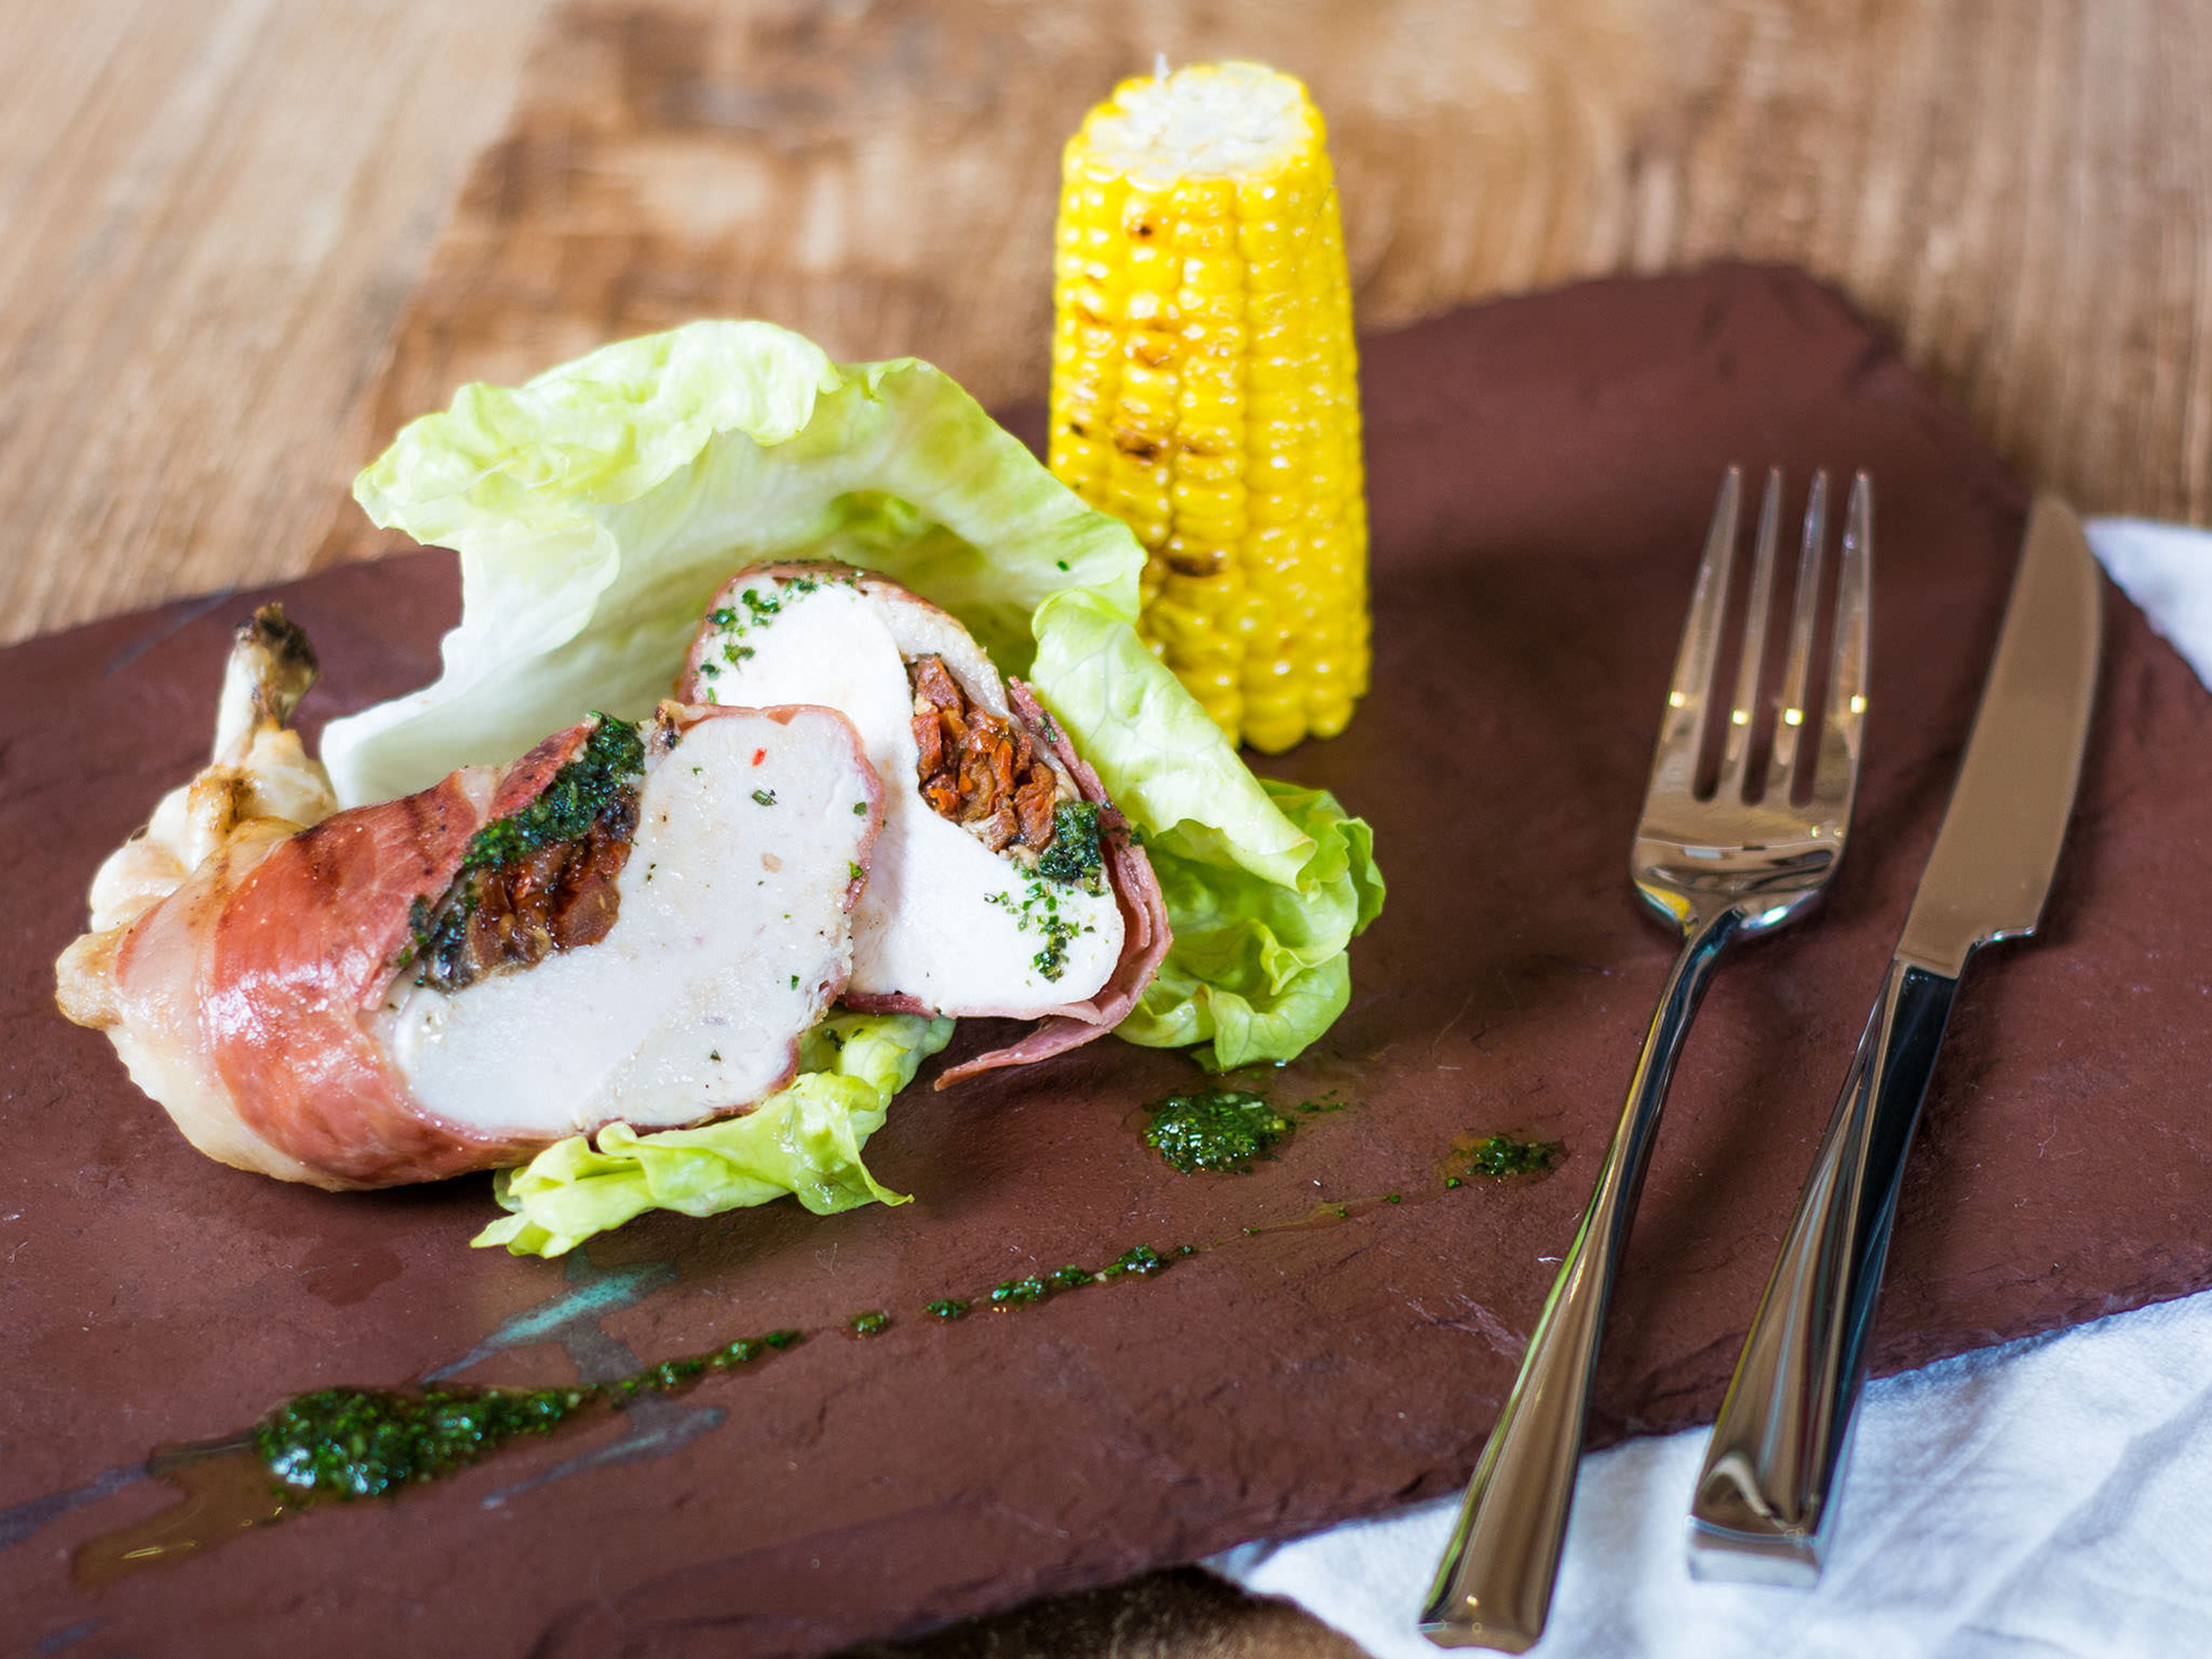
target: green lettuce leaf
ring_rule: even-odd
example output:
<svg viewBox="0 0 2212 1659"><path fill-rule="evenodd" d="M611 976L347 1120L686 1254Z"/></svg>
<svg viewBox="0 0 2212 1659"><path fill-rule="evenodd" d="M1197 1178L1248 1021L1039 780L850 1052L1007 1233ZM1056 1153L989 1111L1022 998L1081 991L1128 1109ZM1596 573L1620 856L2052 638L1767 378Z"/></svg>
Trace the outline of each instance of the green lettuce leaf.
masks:
<svg viewBox="0 0 2212 1659"><path fill-rule="evenodd" d="M625 1123L609 1126L592 1142L579 1134L550 1146L521 1169L499 1172L494 1188L499 1203L512 1213L489 1225L471 1243L479 1247L503 1245L513 1254L555 1256L653 1207L704 1217L791 1195L815 1214L830 1214L874 1201L899 1205L908 1199L879 1185L861 1160L865 1142L884 1122L891 1099L911 1080L922 1060L944 1047L954 1027L950 1019L839 1013L816 1028L802 1044L800 1075L750 1113L700 1127L639 1134Z"/></svg>
<svg viewBox="0 0 2212 1659"><path fill-rule="evenodd" d="M1382 901L1366 827L1323 797L1262 782L1135 633L1143 553L1126 526L1083 504L948 377L916 360L838 366L805 339L763 322L706 322L601 349L518 387L465 386L448 410L412 422L355 485L371 519L460 555L464 619L444 640L442 675L432 686L330 724L321 753L345 805L425 787L460 764L506 762L592 708L641 718L672 685L702 611L731 571L763 559L836 558L885 573L954 612L1008 673L1026 677L1142 836L1162 879L1176 939L1161 976L1120 1035L1152 1046L1194 1044L1220 1066L1292 1057L1328 1028L1349 996L1344 949Z"/></svg>
<svg viewBox="0 0 2212 1659"><path fill-rule="evenodd" d="M1284 886L1158 847L1150 849L1176 928L1175 945L1160 972L1116 1033L1133 1042L1157 1047L1198 1046L1195 1058L1217 1071L1293 1056L1334 1021L1349 1001L1350 981L1344 945L1378 915L1386 893L1364 821L1347 817L1331 794L1269 780L1263 786L1280 811L1313 841L1316 850L1292 885Z"/></svg>
<svg viewBox="0 0 2212 1659"><path fill-rule="evenodd" d="M1031 617L1055 593L1080 590L1133 622L1142 555L1125 526L1083 505L946 376L924 363L902 361L838 368L804 338L762 322L708 322L604 348L515 388L465 386L448 410L415 420L356 482L355 495L372 520L460 554L464 618L443 641L443 673L432 686L330 724L321 750L343 805L425 788L460 764L506 762L592 707L639 719L668 692L712 594L734 569L763 558L842 558L902 580L958 615L1006 672L1027 673L1036 652Z"/></svg>

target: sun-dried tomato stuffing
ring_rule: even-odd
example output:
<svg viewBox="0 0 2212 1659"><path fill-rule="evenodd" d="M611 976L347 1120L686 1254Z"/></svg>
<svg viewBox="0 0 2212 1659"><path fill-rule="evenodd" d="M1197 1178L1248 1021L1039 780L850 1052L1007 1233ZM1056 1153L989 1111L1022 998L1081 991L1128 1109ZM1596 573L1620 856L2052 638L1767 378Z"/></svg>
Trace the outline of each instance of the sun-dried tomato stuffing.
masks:
<svg viewBox="0 0 2212 1659"><path fill-rule="evenodd" d="M638 821L638 777L610 778L582 834L544 841L515 854L464 869L438 903L418 903L409 951L416 982L452 994L495 972L534 966L554 952L596 944L609 933L619 912L617 878L630 854Z"/></svg>
<svg viewBox="0 0 2212 1659"><path fill-rule="evenodd" d="M993 851L1015 844L1041 853L1052 843L1058 778L1023 726L971 702L938 655L925 655L908 665L914 696L913 728L918 748L918 770L922 796L940 817L973 829Z"/></svg>

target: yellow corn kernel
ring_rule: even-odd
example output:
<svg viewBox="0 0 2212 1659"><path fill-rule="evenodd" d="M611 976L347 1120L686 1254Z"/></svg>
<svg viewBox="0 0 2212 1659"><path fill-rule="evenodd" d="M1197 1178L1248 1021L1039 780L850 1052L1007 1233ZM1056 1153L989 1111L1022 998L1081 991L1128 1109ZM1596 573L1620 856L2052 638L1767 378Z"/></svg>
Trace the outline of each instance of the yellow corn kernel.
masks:
<svg viewBox="0 0 2212 1659"><path fill-rule="evenodd" d="M1367 535L1355 351L1340 216L1322 119L1297 81L1253 64L1228 63L1127 82L1091 112L1065 150L1056 246L1049 465L1073 490L1129 524L1147 551L1140 586L1146 641L1231 735L1270 753L1342 730L1368 680Z"/></svg>

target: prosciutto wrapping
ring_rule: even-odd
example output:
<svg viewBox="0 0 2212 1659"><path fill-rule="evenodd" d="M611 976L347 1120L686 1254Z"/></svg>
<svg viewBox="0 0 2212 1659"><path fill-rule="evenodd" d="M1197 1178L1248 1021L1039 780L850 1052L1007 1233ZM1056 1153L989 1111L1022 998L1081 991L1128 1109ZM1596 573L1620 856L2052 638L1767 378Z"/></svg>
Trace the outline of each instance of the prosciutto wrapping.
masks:
<svg viewBox="0 0 2212 1659"><path fill-rule="evenodd" d="M416 795L341 812L286 722L315 669L305 641L273 605L242 628L225 678L214 762L105 866L94 884L92 927L58 963L58 1001L71 1019L106 1030L137 1082L204 1153L237 1166L332 1188L390 1185L518 1163L551 1141L620 1119L644 1130L696 1123L747 1108L790 1079L800 1039L842 991L852 963L851 914L883 817L882 793L851 723L831 709L663 707L641 729L594 717L504 768L467 768Z"/></svg>
<svg viewBox="0 0 2212 1659"><path fill-rule="evenodd" d="M1165 908L1149 862L1098 781L1024 685L1006 683L958 620L896 583L838 564L766 564L739 573L725 586L691 649L678 695L700 704L800 702L836 707L852 719L886 788L885 830L854 918L855 964L843 1001L857 1010L1037 1019L1023 1039L941 1073L937 1087L994 1067L1030 1063L1094 1039L1121 1020L1153 976L1170 943Z"/></svg>

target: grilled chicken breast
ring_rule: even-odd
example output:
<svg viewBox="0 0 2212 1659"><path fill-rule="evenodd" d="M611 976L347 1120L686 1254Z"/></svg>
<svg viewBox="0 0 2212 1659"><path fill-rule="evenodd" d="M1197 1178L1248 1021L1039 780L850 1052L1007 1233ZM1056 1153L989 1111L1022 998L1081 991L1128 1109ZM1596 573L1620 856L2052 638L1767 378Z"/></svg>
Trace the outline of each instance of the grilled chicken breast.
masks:
<svg viewBox="0 0 2212 1659"><path fill-rule="evenodd" d="M136 1080L204 1152L236 1166L331 1188L382 1186L515 1164L551 1141L620 1119L643 1129L694 1123L745 1109L789 1079L799 1040L842 990L852 960L851 914L883 817L880 787L851 723L826 708L714 708L666 704L641 728L598 718L552 737L507 768L466 768L417 795L343 811L284 723L313 672L312 652L274 606L242 629L224 684L215 761L106 865L95 884L94 927L58 963L58 1001L73 1020L106 1030Z"/></svg>
<svg viewBox="0 0 2212 1659"><path fill-rule="evenodd" d="M854 917L855 965L842 1000L853 1008L1042 1020L1027 1038L941 1074L939 1087L981 1070L1041 1059L1102 1035L1126 1015L1158 966L1170 942L1165 911L1151 866L1098 783L1024 685L1008 685L958 620L896 583L836 564L779 564L741 571L720 593L691 650L678 696L698 704L805 702L838 708L852 720L885 787L885 829Z"/></svg>

